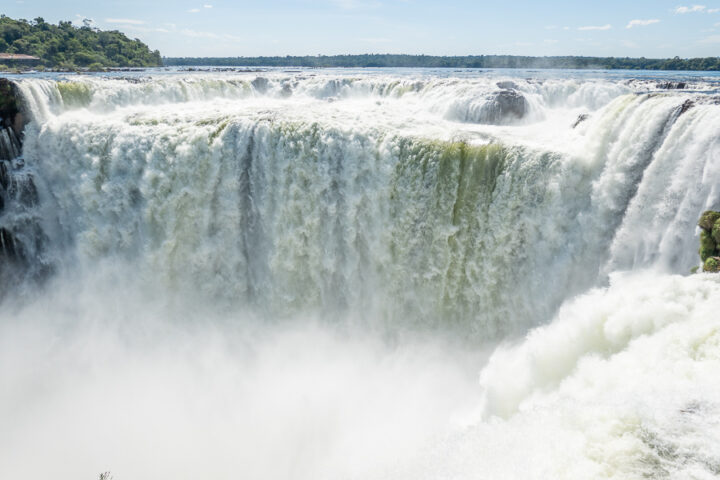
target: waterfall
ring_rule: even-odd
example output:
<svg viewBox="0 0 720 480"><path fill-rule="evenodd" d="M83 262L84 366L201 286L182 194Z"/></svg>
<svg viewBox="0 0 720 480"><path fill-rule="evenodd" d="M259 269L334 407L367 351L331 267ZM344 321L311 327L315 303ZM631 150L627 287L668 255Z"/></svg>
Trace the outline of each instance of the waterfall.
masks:
<svg viewBox="0 0 720 480"><path fill-rule="evenodd" d="M315 478L595 478L718 474L720 439L707 427L720 419L720 394L710 381L719 361L713 313L720 303L718 281L711 275L687 276L698 262L696 221L704 210L720 208L720 112L712 83L696 79L687 90L659 90L657 80L447 74L443 73L273 72L253 73L23 78L15 83L28 119L21 147L11 128L0 130L0 277L4 291L24 293L4 301L9 313L0 316L0 362L27 362L23 375L0 371L0 380L20 392L0 406L0 418L47 383L54 396L31 412L49 415L48 425L67 430L63 416L88 411L73 446L90 452L91 425L101 424L102 451L140 479L163 471L140 458L156 444L167 471L182 477L230 478L240 457L252 476ZM130 468L113 433L136 439ZM30 456L30 437L19 439L15 469ZM87 467L73 463L60 478L78 475ZM128 404L128 424L115 416ZM155 432L143 439L144 424Z"/></svg>

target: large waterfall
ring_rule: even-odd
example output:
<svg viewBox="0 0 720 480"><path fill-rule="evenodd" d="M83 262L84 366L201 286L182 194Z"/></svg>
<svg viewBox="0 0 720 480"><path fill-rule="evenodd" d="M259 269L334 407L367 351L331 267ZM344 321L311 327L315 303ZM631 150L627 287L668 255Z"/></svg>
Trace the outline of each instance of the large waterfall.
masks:
<svg viewBox="0 0 720 480"><path fill-rule="evenodd" d="M0 478L90 478L110 469L117 480L155 478L333 478L573 478L716 478L720 473L720 322L720 279L710 274L688 274L699 262L697 220L704 210L720 207L720 111L713 79L694 78L679 85L666 79L525 73L508 76L485 72L366 72L350 71L187 73L21 78L14 85L26 120L21 143L10 128L0 130L0 261L0 387Z"/></svg>

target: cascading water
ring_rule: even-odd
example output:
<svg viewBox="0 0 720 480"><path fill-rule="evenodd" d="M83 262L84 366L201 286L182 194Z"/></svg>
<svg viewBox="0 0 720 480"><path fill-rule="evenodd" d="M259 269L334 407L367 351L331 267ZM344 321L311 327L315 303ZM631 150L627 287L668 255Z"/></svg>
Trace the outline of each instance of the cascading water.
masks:
<svg viewBox="0 0 720 480"><path fill-rule="evenodd" d="M720 392L710 381L720 365L719 329L711 314L720 304L720 281L711 275L683 276L698 263L696 221L703 210L720 207L720 112L713 82L696 78L689 90L663 91L654 79L512 78L473 74L452 77L435 73L272 73L162 74L134 78L82 77L21 79L15 84L28 118L22 145L0 136L3 151L1 232L9 232L27 267L9 283L0 322L0 386L10 394L0 397L0 429L14 434L0 445L0 471L14 478L70 477L112 469L119 478L231 478L238 475L267 478L603 478L669 477L708 478L720 474L720 439L710 425L720 421ZM83 452L83 461L52 464L72 452ZM31 464L38 452L49 466ZM44 278L43 287L21 278Z"/></svg>

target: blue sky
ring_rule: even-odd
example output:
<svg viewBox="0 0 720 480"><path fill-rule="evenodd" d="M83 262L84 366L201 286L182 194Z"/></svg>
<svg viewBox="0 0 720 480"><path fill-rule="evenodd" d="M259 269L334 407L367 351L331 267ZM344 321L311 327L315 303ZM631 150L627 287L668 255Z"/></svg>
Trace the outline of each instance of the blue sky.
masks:
<svg viewBox="0 0 720 480"><path fill-rule="evenodd" d="M563 55L673 57L720 56L720 2L687 3L657 0L546 1L477 1L451 0L443 2L424 0L270 0L258 2L219 0L129 0L125 1L79 0L4 0L0 12L11 17L30 19L41 16L47 21L91 19L100 29L117 29L131 37L141 39L166 56L220 56L303 55L357 53L400 53L441 55L496 54L534 55Z"/></svg>

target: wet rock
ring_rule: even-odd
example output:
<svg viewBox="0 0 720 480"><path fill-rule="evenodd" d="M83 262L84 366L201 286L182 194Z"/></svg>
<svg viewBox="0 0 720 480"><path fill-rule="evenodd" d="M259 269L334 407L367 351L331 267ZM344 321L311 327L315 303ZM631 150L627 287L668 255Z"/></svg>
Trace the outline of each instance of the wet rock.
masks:
<svg viewBox="0 0 720 480"><path fill-rule="evenodd" d="M518 89L518 85L514 82L510 81L502 81L496 83L497 87L504 90L514 90Z"/></svg>
<svg viewBox="0 0 720 480"><path fill-rule="evenodd" d="M656 88L661 89L686 89L687 87L687 83L685 82L662 82L656 84Z"/></svg>
<svg viewBox="0 0 720 480"><path fill-rule="evenodd" d="M588 119L591 116L588 114L580 114L575 121L572 126L573 130L575 128L581 123Z"/></svg>
<svg viewBox="0 0 720 480"><path fill-rule="evenodd" d="M512 90L503 90L499 92L491 94L477 119L478 123L497 125L507 124L522 119L527 113L529 109L528 103L524 96L517 92Z"/></svg>
<svg viewBox="0 0 720 480"><path fill-rule="evenodd" d="M281 90L280 95L281 97L286 98L290 97L293 93L291 85L288 83L284 83Z"/></svg>
<svg viewBox="0 0 720 480"><path fill-rule="evenodd" d="M251 83L255 90L259 93L263 94L268 90L269 86L269 81L267 78L263 77L256 77Z"/></svg>
<svg viewBox="0 0 720 480"><path fill-rule="evenodd" d="M683 114L687 112L690 109L695 106L695 102L691 100L687 99L681 106L679 111L678 116Z"/></svg>

